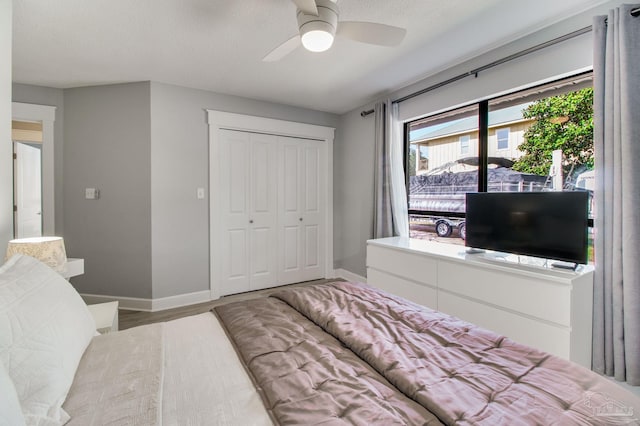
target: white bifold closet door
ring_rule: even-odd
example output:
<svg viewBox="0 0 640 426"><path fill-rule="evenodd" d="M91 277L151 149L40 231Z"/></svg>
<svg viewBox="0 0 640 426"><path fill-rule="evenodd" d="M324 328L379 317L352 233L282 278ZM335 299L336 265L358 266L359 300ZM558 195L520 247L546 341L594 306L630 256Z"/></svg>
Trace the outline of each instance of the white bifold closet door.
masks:
<svg viewBox="0 0 640 426"><path fill-rule="evenodd" d="M271 287L277 282L277 252L274 248L274 242L277 237L277 136L226 130L221 130L220 147L220 207L222 226L220 238L220 258L221 290L222 294L230 294Z"/></svg>
<svg viewBox="0 0 640 426"><path fill-rule="evenodd" d="M220 296L325 277L325 228L325 202L324 147L321 141L310 140L230 130L220 130L219 147L219 212L217 251L219 270Z"/></svg>
<svg viewBox="0 0 640 426"><path fill-rule="evenodd" d="M281 137L279 145L279 176L278 205L279 259L278 274L280 285L316 279L324 277L325 229L324 175L321 168L324 163L324 151L322 142L302 139Z"/></svg>

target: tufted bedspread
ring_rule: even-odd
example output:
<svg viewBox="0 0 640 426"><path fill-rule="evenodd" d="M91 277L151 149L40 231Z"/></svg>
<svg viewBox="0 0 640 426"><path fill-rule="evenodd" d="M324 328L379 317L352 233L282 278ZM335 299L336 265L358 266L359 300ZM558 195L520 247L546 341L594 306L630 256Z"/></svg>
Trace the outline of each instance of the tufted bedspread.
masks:
<svg viewBox="0 0 640 426"><path fill-rule="evenodd" d="M391 424L570 425L639 424L640 400L608 380L576 364L514 342L506 338L455 318L420 306L363 284L335 282L278 291L270 297L225 305L215 309L254 381L274 421L280 424Z"/></svg>

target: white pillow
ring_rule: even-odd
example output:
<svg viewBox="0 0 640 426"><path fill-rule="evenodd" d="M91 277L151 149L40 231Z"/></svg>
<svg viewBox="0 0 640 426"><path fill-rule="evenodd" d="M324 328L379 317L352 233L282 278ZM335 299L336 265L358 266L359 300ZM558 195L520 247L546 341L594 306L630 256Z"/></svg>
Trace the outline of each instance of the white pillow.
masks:
<svg viewBox="0 0 640 426"><path fill-rule="evenodd" d="M80 358L93 336L96 329L95 323L84 302L74 288L62 276L34 258L16 254L0 268L0 358L14 384L26 423L30 425L60 425L69 420L69 416L61 408L73 380Z"/></svg>
<svg viewBox="0 0 640 426"><path fill-rule="evenodd" d="M23 416L18 398L13 384L2 363L0 361L0 426L22 426L26 424Z"/></svg>

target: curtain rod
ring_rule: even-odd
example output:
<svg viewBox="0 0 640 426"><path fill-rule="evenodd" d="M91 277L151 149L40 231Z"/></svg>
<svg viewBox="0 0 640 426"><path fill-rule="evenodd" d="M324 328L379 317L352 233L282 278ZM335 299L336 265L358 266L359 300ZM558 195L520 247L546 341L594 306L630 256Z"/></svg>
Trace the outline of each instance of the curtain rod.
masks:
<svg viewBox="0 0 640 426"><path fill-rule="evenodd" d="M631 10L630 13L633 17L637 17L640 16L640 7L639 7Z"/></svg>
<svg viewBox="0 0 640 426"><path fill-rule="evenodd" d="M559 43L573 38L589 32L592 30L592 26L588 26L548 41L539 44L490 63L481 67L472 70L415 92L400 98L392 101L392 103L399 103L431 91L473 75L477 76L478 73L529 54ZM631 11L632 15L636 11L640 14L640 8Z"/></svg>

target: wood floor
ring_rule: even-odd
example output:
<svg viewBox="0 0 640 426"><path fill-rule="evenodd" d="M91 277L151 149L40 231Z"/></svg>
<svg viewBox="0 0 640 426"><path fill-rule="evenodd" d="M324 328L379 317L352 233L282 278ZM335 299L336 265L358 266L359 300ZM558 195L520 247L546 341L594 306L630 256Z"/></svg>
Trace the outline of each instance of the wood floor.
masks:
<svg viewBox="0 0 640 426"><path fill-rule="evenodd" d="M148 324L167 321L179 318L202 313L210 311L214 307L237 301L252 299L262 297L266 297L270 294L283 288L295 287L322 283L339 280L340 279L323 279L294 284L278 287L226 296L214 301L156 312L146 312L126 310L120 310L118 316L119 326L119 330L124 330L133 327Z"/></svg>

